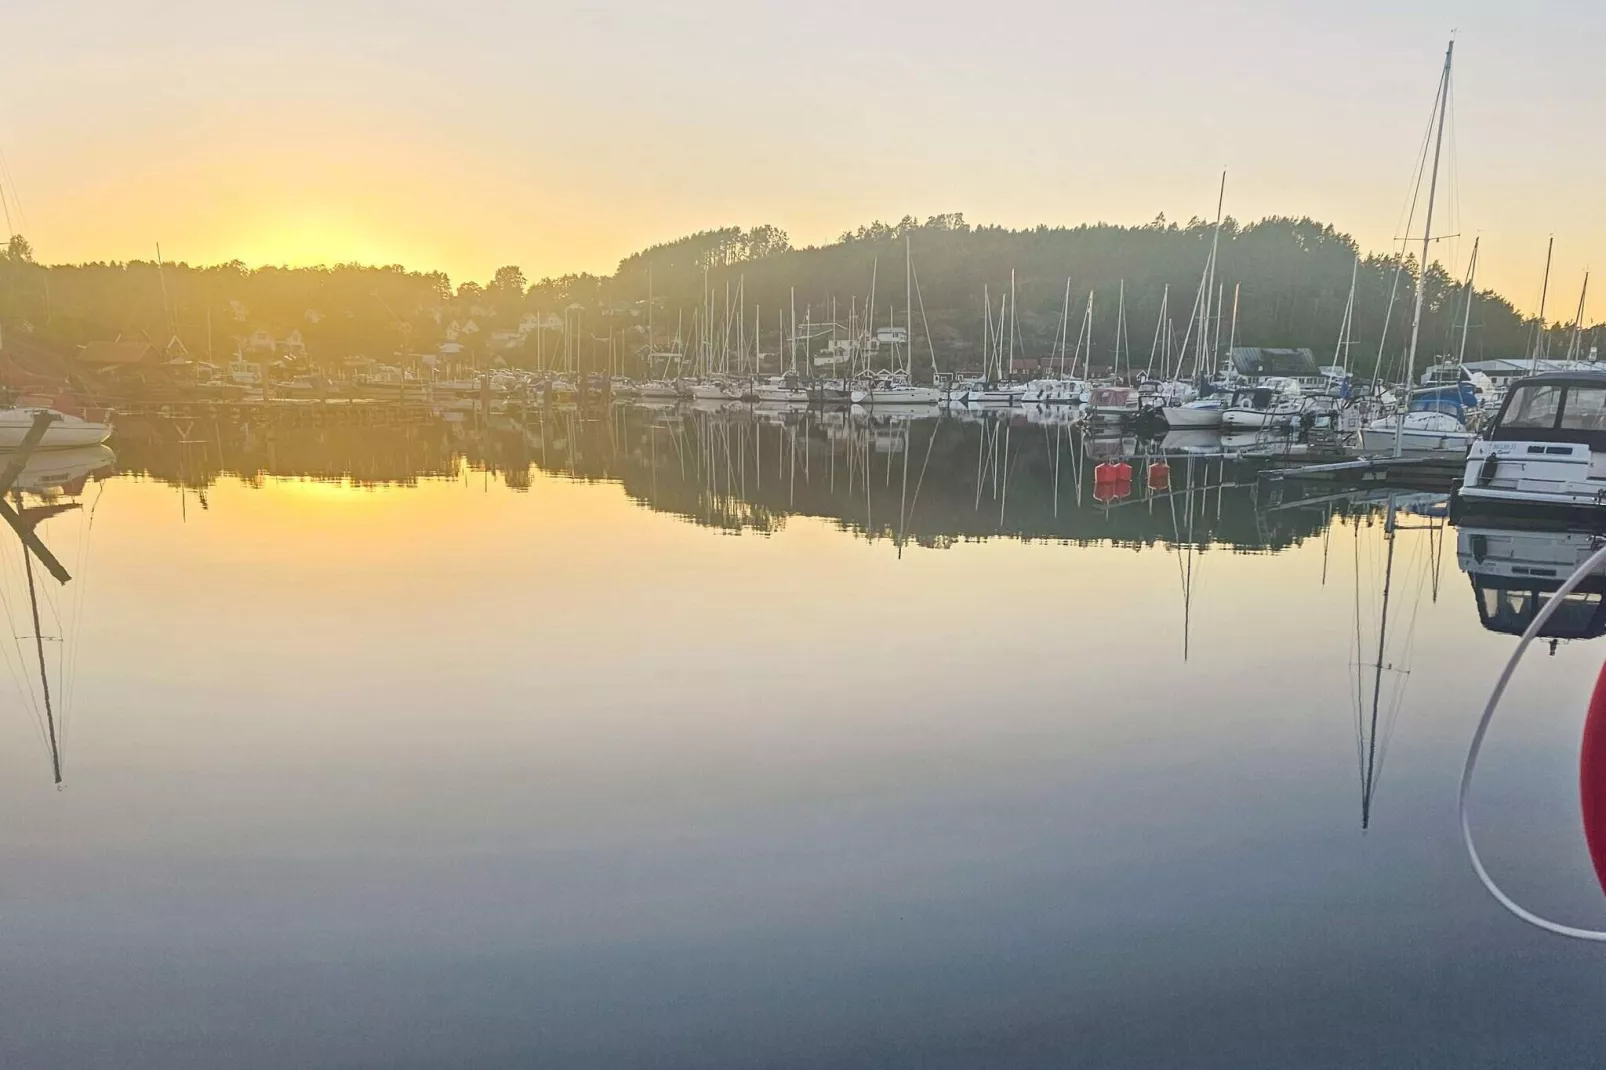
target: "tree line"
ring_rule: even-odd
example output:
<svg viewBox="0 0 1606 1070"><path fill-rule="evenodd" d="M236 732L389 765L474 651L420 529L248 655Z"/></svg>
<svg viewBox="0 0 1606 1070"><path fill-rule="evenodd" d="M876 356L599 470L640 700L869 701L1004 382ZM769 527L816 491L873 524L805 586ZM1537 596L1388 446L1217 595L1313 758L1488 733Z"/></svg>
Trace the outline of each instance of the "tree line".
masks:
<svg viewBox="0 0 1606 1070"><path fill-rule="evenodd" d="M756 311L765 353L783 352L788 321L847 324L851 313L861 327L904 323L907 253L919 288L914 327L916 367L976 368L983 358L986 316L1012 291L1017 356L1051 357L1075 340L1091 296L1091 366L1111 367L1119 319L1124 318L1132 363L1145 367L1156 332L1187 335L1212 243L1219 241L1216 264L1222 343L1313 349L1324 363L1335 358L1353 272L1356 296L1348 364L1360 374L1395 374L1409 339L1417 264L1413 257L1362 251L1353 238L1313 219L1273 217L1244 225L1229 217L1218 228L1205 220L1012 229L968 224L961 214L865 224L824 245L798 248L777 226L707 230L631 254L609 275L575 274L529 282L517 266L502 267L488 282L453 285L445 273L355 264L300 268L131 261L42 266L19 235L0 254L0 325L66 351L93 340L135 336L221 362L254 330L299 331L313 361L432 352L451 335L461 341L470 360L491 359L490 333L504 330L494 354L514 364L550 363L559 356L582 369L639 371L637 353L724 332L736 320L750 333ZM1571 323L1538 325L1492 289L1475 290L1468 318L1462 272L1434 262L1427 268L1419 362L1458 352L1465 320L1468 359L1526 356L1538 343L1559 357L1570 346ZM481 331L468 336L451 331L471 320ZM1593 325L1582 342L1586 352L1596 337ZM1158 322L1164 297L1168 323Z"/></svg>

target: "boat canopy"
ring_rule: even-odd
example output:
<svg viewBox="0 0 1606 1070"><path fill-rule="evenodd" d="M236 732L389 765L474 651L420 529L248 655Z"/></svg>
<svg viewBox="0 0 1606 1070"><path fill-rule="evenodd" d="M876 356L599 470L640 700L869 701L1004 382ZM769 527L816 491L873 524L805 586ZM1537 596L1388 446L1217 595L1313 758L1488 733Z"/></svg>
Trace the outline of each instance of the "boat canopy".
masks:
<svg viewBox="0 0 1606 1070"><path fill-rule="evenodd" d="M1516 382L1508 393L1489 436L1493 441L1527 441L1581 443L1589 445L1593 451L1606 451L1606 373L1560 372L1529 377Z"/></svg>

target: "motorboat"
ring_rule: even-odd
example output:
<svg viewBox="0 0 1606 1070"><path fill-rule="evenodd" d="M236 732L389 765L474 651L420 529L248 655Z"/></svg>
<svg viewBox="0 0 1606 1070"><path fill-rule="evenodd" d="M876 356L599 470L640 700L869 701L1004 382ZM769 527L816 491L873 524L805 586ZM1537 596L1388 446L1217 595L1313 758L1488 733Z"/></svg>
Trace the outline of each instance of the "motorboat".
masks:
<svg viewBox="0 0 1606 1070"><path fill-rule="evenodd" d="M1068 378L1041 378L1027 382L1019 395L1019 401L1023 404L1079 405L1085 403L1087 396L1087 385L1080 380Z"/></svg>
<svg viewBox="0 0 1606 1070"><path fill-rule="evenodd" d="M756 385L754 392L757 401L762 404L806 405L811 400L808 388L795 375L785 375L770 378Z"/></svg>
<svg viewBox="0 0 1606 1070"><path fill-rule="evenodd" d="M689 389L691 399L699 401L736 401L741 399L741 392L732 385L721 380L705 380L692 383Z"/></svg>
<svg viewBox="0 0 1606 1070"><path fill-rule="evenodd" d="M1174 405L1166 405L1160 410L1168 427L1175 430L1220 428L1223 424L1224 400L1217 395Z"/></svg>
<svg viewBox="0 0 1606 1070"><path fill-rule="evenodd" d="M1540 374L1520 379L1510 387L1495 418L1470 445L1459 496L1468 507L1489 508L1516 507L1520 511L1552 509L1587 512L1595 520L1606 505L1606 371L1569 371Z"/></svg>
<svg viewBox="0 0 1606 1070"><path fill-rule="evenodd" d="M1291 390L1263 384L1258 386L1233 390L1229 403L1224 404L1221 410L1221 426L1235 430L1261 430L1287 428L1293 425L1305 409L1304 401L1295 387Z"/></svg>
<svg viewBox="0 0 1606 1070"><path fill-rule="evenodd" d="M683 394L675 381L658 379L660 380L649 380L641 384L637 392L637 397L648 400L678 400Z"/></svg>
<svg viewBox="0 0 1606 1070"><path fill-rule="evenodd" d="M1398 442L1403 453L1421 454L1425 453L1465 455L1475 436L1462 421L1447 412L1419 410L1395 416L1384 417L1370 421L1361 431L1362 447L1368 453L1391 453Z"/></svg>
<svg viewBox="0 0 1606 1070"><path fill-rule="evenodd" d="M99 446L109 440L113 429L109 423L90 421L49 408L13 408L0 411L0 449L16 449L20 447L39 414L48 414L53 418L36 448L49 450Z"/></svg>
<svg viewBox="0 0 1606 1070"><path fill-rule="evenodd" d="M863 383L852 391L850 399L853 404L864 406L889 405L903 406L914 405L935 405L941 402L944 392L936 386L925 387L913 385L902 372L889 376L883 376Z"/></svg>
<svg viewBox="0 0 1606 1070"><path fill-rule="evenodd" d="M1120 422L1134 417L1140 412L1140 395L1135 388L1118 385L1102 385L1093 387L1089 392L1088 411L1091 418L1108 422Z"/></svg>

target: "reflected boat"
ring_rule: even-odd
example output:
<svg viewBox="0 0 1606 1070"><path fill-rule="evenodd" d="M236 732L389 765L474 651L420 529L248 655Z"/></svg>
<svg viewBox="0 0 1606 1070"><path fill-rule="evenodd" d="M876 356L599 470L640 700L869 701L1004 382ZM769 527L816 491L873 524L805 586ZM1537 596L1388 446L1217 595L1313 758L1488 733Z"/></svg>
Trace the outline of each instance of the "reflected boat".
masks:
<svg viewBox="0 0 1606 1070"><path fill-rule="evenodd" d="M1599 547L1597 536L1578 532L1508 529L1465 526L1459 530L1457 540L1458 565L1471 581L1480 619L1486 630L1520 636L1554 592ZM1606 633L1606 568L1587 576L1537 634L1553 640L1594 639Z"/></svg>

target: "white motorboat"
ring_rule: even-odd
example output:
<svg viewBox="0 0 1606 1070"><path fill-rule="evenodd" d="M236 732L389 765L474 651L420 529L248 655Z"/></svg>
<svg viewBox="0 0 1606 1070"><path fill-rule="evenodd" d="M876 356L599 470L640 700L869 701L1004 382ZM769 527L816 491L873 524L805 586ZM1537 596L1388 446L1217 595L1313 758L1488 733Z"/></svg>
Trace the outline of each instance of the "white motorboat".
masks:
<svg viewBox="0 0 1606 1070"><path fill-rule="evenodd" d="M673 400L681 397L681 392L676 382L665 380L650 380L641 384L637 394L640 398L650 400Z"/></svg>
<svg viewBox="0 0 1606 1070"><path fill-rule="evenodd" d="M1463 503L1478 508L1518 507L1522 510L1550 507L1586 511L1593 516L1606 507L1606 372L1572 371L1535 375L1512 384L1494 420L1470 446L1460 492Z"/></svg>
<svg viewBox="0 0 1606 1070"><path fill-rule="evenodd" d="M1085 402L1087 390L1086 384L1079 380L1067 378L1044 378L1031 381L1025 384L1019 399L1022 404L1037 404L1078 405Z"/></svg>
<svg viewBox="0 0 1606 1070"><path fill-rule="evenodd" d="M796 376L784 375L769 378L755 385L753 392L757 401L762 404L806 405L810 400L808 388Z"/></svg>
<svg viewBox="0 0 1606 1070"><path fill-rule="evenodd" d="M852 404L866 406L889 405L903 406L916 405L937 405L941 400L941 393L936 387L923 387L911 385L891 386L855 389L851 394Z"/></svg>
<svg viewBox="0 0 1606 1070"><path fill-rule="evenodd" d="M54 417L37 448L42 449L63 449L101 445L112 435L112 428L109 423L89 421L51 409L39 408L14 408L0 411L0 449L14 449L19 448L39 413L48 413Z"/></svg>
<svg viewBox="0 0 1606 1070"><path fill-rule="evenodd" d="M1211 429L1223 426L1224 401L1218 397L1211 397L1176 405L1167 405L1161 411L1169 428L1182 430L1191 429Z"/></svg>
<svg viewBox="0 0 1606 1070"><path fill-rule="evenodd" d="M741 395L739 390L730 384L717 380L708 380L693 383L690 387L690 395L693 400L702 401L733 401L740 400Z"/></svg>
<svg viewBox="0 0 1606 1070"><path fill-rule="evenodd" d="M1465 454L1476 436L1458 419L1444 412L1418 411L1372 420L1361 431L1363 449L1370 453L1392 453L1397 441L1404 453L1438 453Z"/></svg>
<svg viewBox="0 0 1606 1070"><path fill-rule="evenodd" d="M901 406L938 404L944 399L944 390L938 386L925 387L913 385L904 372L898 372L891 375L881 375L872 380L862 382L851 391L850 399L853 404L862 406L893 405Z"/></svg>

